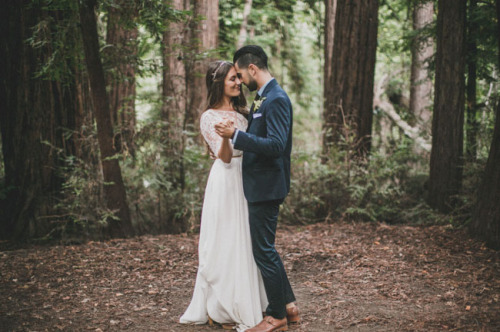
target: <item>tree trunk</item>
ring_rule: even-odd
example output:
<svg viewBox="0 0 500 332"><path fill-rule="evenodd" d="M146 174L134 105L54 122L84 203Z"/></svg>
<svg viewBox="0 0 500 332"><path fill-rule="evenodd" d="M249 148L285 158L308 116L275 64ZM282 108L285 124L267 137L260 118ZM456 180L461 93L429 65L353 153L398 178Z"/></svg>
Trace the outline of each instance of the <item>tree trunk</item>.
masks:
<svg viewBox="0 0 500 332"><path fill-rule="evenodd" d="M432 147L430 165L429 198L429 205L443 212L449 211L453 205L452 199L454 195L458 194L461 187L463 156L464 93L465 34L466 16L466 0L439 0L438 5L437 40L434 110L432 126Z"/></svg>
<svg viewBox="0 0 500 332"><path fill-rule="evenodd" d="M426 134L430 134L431 120L431 109L430 111L432 85L427 62L432 55L434 50L433 43L433 39L429 37L421 41L420 33L413 39L411 47L412 55L411 76L410 99L410 111L416 121L412 125L419 122L420 126ZM422 2L418 0L413 2L413 29L417 31L422 29L433 22L434 4L432 1Z"/></svg>
<svg viewBox="0 0 500 332"><path fill-rule="evenodd" d="M331 69L331 77L328 84L325 80L325 89L326 103L323 118L323 150L326 157L332 145L340 142L342 136L346 137L354 132L354 141L349 143L349 148L354 150L357 155L361 156L369 152L371 143L371 136L373 113L373 95L378 19L378 0L365 1L357 0L350 1L344 0L338 0L335 12L335 33L330 71ZM324 55L329 56L328 50ZM325 46L331 42L325 42Z"/></svg>
<svg viewBox="0 0 500 332"><path fill-rule="evenodd" d="M188 36L187 37L188 28L185 22L169 22L168 26L163 35L162 53L163 57L162 101L162 107L161 118L164 125L162 132L162 142L165 148L163 152L169 162L166 167L165 172L165 176L172 186L175 191L180 193L184 190L185 178L183 158L185 143L185 136L183 128L184 120L187 113L186 88L186 79L185 60L186 56L184 52ZM162 205L159 206L160 225L165 225L164 231L168 233L179 233L183 228L183 224L172 215L161 213ZM186 10L184 0L173 0L168 4L177 10ZM172 210L167 207L164 207L166 211Z"/></svg>
<svg viewBox="0 0 500 332"><path fill-rule="evenodd" d="M331 83L332 81L332 69L331 71L332 63L334 40L335 18L337 0L325 0L325 10L324 45L325 49L324 68L325 95L325 104L328 105L329 103L327 101L332 89Z"/></svg>
<svg viewBox="0 0 500 332"><path fill-rule="evenodd" d="M242 24L240 28L239 35L237 43L237 49L241 48L244 44L246 42L248 33L247 32L248 19L250 15L252 6L252 0L246 0L245 2L243 14L243 19Z"/></svg>
<svg viewBox="0 0 500 332"><path fill-rule="evenodd" d="M468 9L469 15L472 19L468 21L467 46L467 67L468 71L467 80L467 107L466 146L466 155L468 160L472 161L476 160L477 152L477 135L479 131L479 122L477 118L477 44L476 40L478 31L477 23L474 17L477 6L477 0L470 0Z"/></svg>
<svg viewBox="0 0 500 332"><path fill-rule="evenodd" d="M185 129L197 132L199 131L199 119L201 114L205 109L207 93L205 78L208 63L214 56L214 51L217 47L219 26L218 22L219 4L219 0L194 0L194 13L195 17L190 39L195 53L193 61L187 68L187 95L189 96L185 121Z"/></svg>
<svg viewBox="0 0 500 332"><path fill-rule="evenodd" d="M96 4L96 0L86 0L79 3L80 13L80 24L82 32L84 50L87 70L89 78L97 126L97 135L101 156L101 162L104 180L104 191L108 209L112 210L119 219L108 218L108 229L111 237L125 236L134 234L131 222L129 209L126 200L126 194L120 168L113 145L113 132L110 109L110 105L106 89L105 78L100 56L98 38L96 16L94 12Z"/></svg>
<svg viewBox="0 0 500 332"><path fill-rule="evenodd" d="M128 153L135 156L135 149L134 138L136 121L135 110L136 84L135 77L137 58L137 43L138 30L135 22L138 12L136 1L118 0L113 6L109 6L108 13L106 43L107 45L106 50L107 60L110 64L112 70L110 75L108 75L111 115L113 123L113 127L118 127L117 134L114 142L116 150L124 153Z"/></svg>
<svg viewBox="0 0 500 332"><path fill-rule="evenodd" d="M64 177L58 172L61 162L60 154L71 154L75 152L75 145L71 138L67 139L65 129L74 130L76 119L74 102L76 93L76 85L73 77L66 77L64 71L58 72L63 76L56 80L48 74L40 74L41 67L55 57L54 50L60 41L53 41L53 30L74 14L66 8L61 8L57 11L51 11L29 1L16 1L2 7L0 21L0 127L5 176L0 188L5 197L0 199L0 225L2 237L16 239L43 236L54 227L49 216L56 214L56 204ZM64 53L67 49L63 47L59 49L64 65L71 67L73 58ZM64 37L67 43L74 42L76 34L70 27ZM38 47L34 47L32 43L37 43ZM43 21L45 25L37 25Z"/></svg>
<svg viewBox="0 0 500 332"><path fill-rule="evenodd" d="M500 102L497 102L496 119L494 132L488 159L485 170L483 180L478 192L477 203L470 228L471 232L485 240L489 246L496 249L500 249L500 166ZM498 36L500 36L500 1L496 0L497 14L497 24ZM498 41L498 63L500 66L500 38Z"/></svg>
<svg viewBox="0 0 500 332"><path fill-rule="evenodd" d="M326 142L327 138L326 136L333 134L330 132L326 132L326 130L333 130L327 126L326 127L327 111L333 109L334 102L332 98L334 96L333 89L334 89L332 71L333 54L334 40L335 16L337 0L325 0L325 4L324 47L324 93L323 114L324 120L323 127L325 131L323 135L323 150L326 156L322 159L324 163L327 160L326 155L328 152L327 145L328 147L334 142ZM333 107L329 107L330 104Z"/></svg>

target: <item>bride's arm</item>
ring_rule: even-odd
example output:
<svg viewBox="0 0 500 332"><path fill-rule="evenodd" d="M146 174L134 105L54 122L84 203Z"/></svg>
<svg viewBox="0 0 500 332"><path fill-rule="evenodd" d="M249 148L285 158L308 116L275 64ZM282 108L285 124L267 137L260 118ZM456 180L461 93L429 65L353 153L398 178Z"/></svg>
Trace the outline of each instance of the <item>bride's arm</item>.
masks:
<svg viewBox="0 0 500 332"><path fill-rule="evenodd" d="M218 157L225 163L230 163L231 161L233 152L232 147L228 138L224 138L223 137L221 146L218 153Z"/></svg>

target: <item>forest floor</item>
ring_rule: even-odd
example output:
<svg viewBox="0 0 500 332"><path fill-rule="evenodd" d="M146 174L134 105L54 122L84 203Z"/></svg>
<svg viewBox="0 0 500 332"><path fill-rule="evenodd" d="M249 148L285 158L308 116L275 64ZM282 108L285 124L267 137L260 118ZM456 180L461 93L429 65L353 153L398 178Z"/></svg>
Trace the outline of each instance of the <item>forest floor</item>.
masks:
<svg viewBox="0 0 500 332"><path fill-rule="evenodd" d="M445 226L413 226L370 223L336 223L305 226L281 226L278 231L277 247L282 255L297 298L303 322L295 331L500 331L500 252L487 249L479 242L469 238L463 230L454 230ZM0 251L0 331L223 331L218 327L181 325L176 322L190 301L197 268L197 235L180 235L149 236L62 246L34 246L7 250L8 243L0 243L4 250Z"/></svg>

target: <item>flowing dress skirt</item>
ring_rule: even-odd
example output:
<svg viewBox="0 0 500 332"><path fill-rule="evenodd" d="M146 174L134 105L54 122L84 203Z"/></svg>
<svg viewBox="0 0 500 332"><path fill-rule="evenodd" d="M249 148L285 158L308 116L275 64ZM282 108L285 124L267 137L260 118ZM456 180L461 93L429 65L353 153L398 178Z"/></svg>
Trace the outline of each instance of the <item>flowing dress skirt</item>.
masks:
<svg viewBox="0 0 500 332"><path fill-rule="evenodd" d="M262 313L268 304L260 272L257 267L253 257L248 217L248 207L243 191L241 164L242 158L233 158L229 164L224 163L220 159L216 159L211 169L206 188L201 220L200 236L198 249L199 255L199 264L193 296L190 304L186 311L180 319L181 323L203 324L207 322L209 316L215 321L221 323L239 323L238 330L242 330L256 325L262 320Z"/></svg>

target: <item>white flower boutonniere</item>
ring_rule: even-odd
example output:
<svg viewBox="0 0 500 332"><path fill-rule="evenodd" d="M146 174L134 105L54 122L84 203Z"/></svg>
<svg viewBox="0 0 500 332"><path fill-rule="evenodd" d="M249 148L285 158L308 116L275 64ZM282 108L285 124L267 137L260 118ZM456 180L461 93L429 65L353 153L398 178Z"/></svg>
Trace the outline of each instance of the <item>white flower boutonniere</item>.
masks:
<svg viewBox="0 0 500 332"><path fill-rule="evenodd" d="M254 101L254 112L255 112L259 109L261 105L266 99L266 97L264 97L256 101Z"/></svg>

